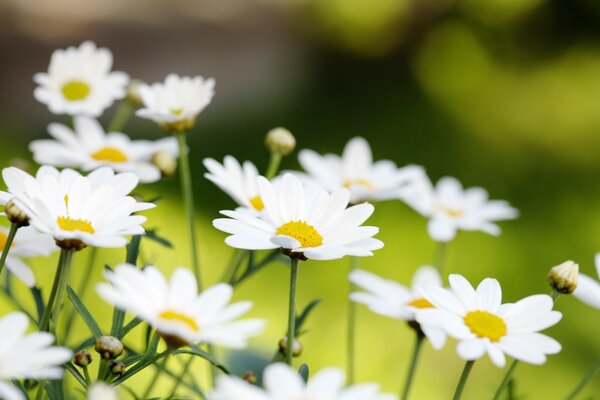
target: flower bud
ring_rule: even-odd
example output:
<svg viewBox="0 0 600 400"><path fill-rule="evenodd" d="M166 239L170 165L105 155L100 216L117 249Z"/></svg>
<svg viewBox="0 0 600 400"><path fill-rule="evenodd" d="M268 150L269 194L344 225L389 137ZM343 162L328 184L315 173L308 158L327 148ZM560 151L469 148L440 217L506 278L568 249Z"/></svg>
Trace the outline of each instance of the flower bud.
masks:
<svg viewBox="0 0 600 400"><path fill-rule="evenodd" d="M270 152L280 154L278 155L284 156L290 153L294 150L296 143L295 138L291 132L284 128L279 127L269 131L266 136L265 143Z"/></svg>
<svg viewBox="0 0 600 400"><path fill-rule="evenodd" d="M8 201L5 207L5 211L6 215L10 222L15 224L19 226L25 226L29 225L29 219L27 215L18 207L12 199Z"/></svg>
<svg viewBox="0 0 600 400"><path fill-rule="evenodd" d="M141 86L145 84L143 81L136 79L132 79L127 87L127 100L136 106L141 106L143 103L139 90Z"/></svg>
<svg viewBox="0 0 600 400"><path fill-rule="evenodd" d="M248 371L243 374L242 379L247 382L251 384L256 384L257 382L257 378L255 374L251 371Z"/></svg>
<svg viewBox="0 0 600 400"><path fill-rule="evenodd" d="M126 366L123 362L115 360L114 360L110 362L110 366L109 367L112 374L118 376L122 375L125 371Z"/></svg>
<svg viewBox="0 0 600 400"><path fill-rule="evenodd" d="M151 162L158 168L163 176L170 176L174 174L176 170L177 166L177 160L174 156L169 153L164 151L156 152L152 157Z"/></svg>
<svg viewBox="0 0 600 400"><path fill-rule="evenodd" d="M302 354L303 348L302 344L296 339L294 339L292 351L292 356L296 357L300 356ZM287 353L287 337L283 337L279 342L279 352L284 355Z"/></svg>
<svg viewBox="0 0 600 400"><path fill-rule="evenodd" d="M551 286L556 292L563 294L569 294L573 292L577 286L578 282L579 265L572 261L567 261L550 269L548 275L548 279Z"/></svg>
<svg viewBox="0 0 600 400"><path fill-rule="evenodd" d="M97 339L95 345L95 349L102 357L104 359L110 360L115 359L121 355L124 351L124 347L121 341L116 338L112 336L102 336Z"/></svg>
<svg viewBox="0 0 600 400"><path fill-rule="evenodd" d="M79 251L87 247L87 245L82 241L78 239L65 239L63 240L55 240L56 243L58 247L62 249L75 251Z"/></svg>
<svg viewBox="0 0 600 400"><path fill-rule="evenodd" d="M93 361L92 356L88 351L84 350L75 353L74 358L74 364L80 367L87 367Z"/></svg>

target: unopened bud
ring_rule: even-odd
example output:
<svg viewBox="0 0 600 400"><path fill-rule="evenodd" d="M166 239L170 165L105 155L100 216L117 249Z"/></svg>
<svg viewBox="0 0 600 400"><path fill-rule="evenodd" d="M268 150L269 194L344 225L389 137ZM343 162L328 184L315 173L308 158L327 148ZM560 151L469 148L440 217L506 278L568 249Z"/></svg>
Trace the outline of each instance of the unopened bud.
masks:
<svg viewBox="0 0 600 400"><path fill-rule="evenodd" d="M140 89L145 83L140 80L135 79L130 81L129 85L127 87L127 100L136 106L141 106L143 103L140 93Z"/></svg>
<svg viewBox="0 0 600 400"><path fill-rule="evenodd" d="M563 294L569 294L573 292L577 286L578 282L579 268L578 264L572 261L567 261L550 269L548 275L548 279L551 286L557 292Z"/></svg>
<svg viewBox="0 0 600 400"><path fill-rule="evenodd" d="M158 168L163 176L170 176L174 174L176 170L177 166L177 158L173 156L173 155L169 153L164 151L156 152L152 157L151 162Z"/></svg>
<svg viewBox="0 0 600 400"><path fill-rule="evenodd" d="M10 222L15 224L19 226L25 226L29 225L29 219L27 215L18 207L12 199L8 201L5 207L5 211L6 215Z"/></svg>
<svg viewBox="0 0 600 400"><path fill-rule="evenodd" d="M110 360L115 359L123 353L124 349L122 342L118 339L112 336L102 336L97 339L95 345L95 349L102 357L104 359Z"/></svg>
<svg viewBox="0 0 600 400"><path fill-rule="evenodd" d="M80 367L87 367L93 361L92 356L88 351L84 350L75 353L74 358L74 364Z"/></svg>
<svg viewBox="0 0 600 400"><path fill-rule="evenodd" d="M292 350L292 354L295 358L296 357L300 356L303 350L303 347L301 343L296 339L294 339L293 344ZM279 342L279 352L284 355L287 353L287 337L283 337Z"/></svg>
<svg viewBox="0 0 600 400"><path fill-rule="evenodd" d="M126 366L123 362L115 360L114 360L110 362L110 370L113 375L117 375L118 376L122 375L125 371Z"/></svg>
<svg viewBox="0 0 600 400"><path fill-rule="evenodd" d="M291 132L284 128L279 127L269 131L266 136L265 143L267 148L272 152L284 156L290 153L294 150L296 143L295 138Z"/></svg>
<svg viewBox="0 0 600 400"><path fill-rule="evenodd" d="M251 384L256 384L257 380L257 378L255 374L251 371L248 371L243 374L242 379L247 382Z"/></svg>

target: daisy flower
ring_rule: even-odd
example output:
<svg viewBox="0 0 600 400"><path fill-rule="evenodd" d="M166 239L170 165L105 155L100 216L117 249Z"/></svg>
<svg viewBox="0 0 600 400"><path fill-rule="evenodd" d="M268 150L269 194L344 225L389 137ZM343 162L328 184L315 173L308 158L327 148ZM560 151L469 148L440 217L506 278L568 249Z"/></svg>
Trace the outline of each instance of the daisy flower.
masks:
<svg viewBox="0 0 600 400"><path fill-rule="evenodd" d="M398 168L395 163L389 160L382 160L373 162L371 149L367 141L360 137L355 137L346 144L342 156L331 154L326 154L322 156L311 150L302 150L299 154L299 162L307 173L307 177L328 191L333 192L342 188L350 189L351 194L350 201L354 204L366 201L397 199L407 187L411 185L414 180L425 173L421 167L411 165L403 168Z"/></svg>
<svg viewBox="0 0 600 400"><path fill-rule="evenodd" d="M29 323L28 319L24 313L14 312L4 316L0 320L0 398L7 400L25 400L26 396L9 382L13 379L61 379L64 372L62 365L70 360L74 354L68 348L51 346L55 340L53 335L46 332L26 333Z"/></svg>
<svg viewBox="0 0 600 400"><path fill-rule="evenodd" d="M488 193L482 188L476 187L464 189L457 179L450 177L445 177L439 180L435 188L427 176L423 174L408 190L403 193L402 198L405 202L425 217L429 218L428 231L432 239L439 242L447 242L453 239L459 230L468 231L482 231L495 236L500 234L500 229L493 221L513 219L518 216L518 211L510 206L508 202L499 200L488 200Z"/></svg>
<svg viewBox="0 0 600 400"><path fill-rule="evenodd" d="M371 256L373 251L382 248L384 243L372 237L379 232L377 227L361 226L374 210L372 205L365 203L346 208L349 202L350 191L342 189L330 194L319 188L306 186L298 178L291 174L285 174L278 185L274 185L263 177L257 177L258 191L264 205L263 216L259 217L236 211L220 211L229 218L215 219L212 224L217 228L232 235L224 241L231 247L253 250L283 248L291 257L327 260L341 258L347 255L360 256Z"/></svg>
<svg viewBox="0 0 600 400"><path fill-rule="evenodd" d="M86 171L94 170L102 166L108 166L119 172L131 172L137 175L141 182L145 183L154 182L161 178L161 173L158 167L152 163L153 156L160 152L166 152L176 158L178 154L178 146L175 138L165 138L157 141L137 140L133 141L123 133L115 132L106 133L97 120L84 116L79 116L74 118L74 130L60 123L53 123L48 126L48 132L54 139L34 140L29 146L37 163L63 167L79 168Z"/></svg>
<svg viewBox="0 0 600 400"><path fill-rule="evenodd" d="M350 299L355 302L365 304L372 312L388 317L408 321L415 321L415 314L417 310L434 307L431 303L424 298L421 290L428 286L442 287L442 281L438 271L434 267L426 265L418 268L414 275L411 289L394 281L381 278L374 274L360 269L354 270L349 274L349 280L357 287L364 290L364 292L354 292L350 294ZM437 327L420 327L435 349L440 349L445 344L446 338L445 332Z"/></svg>
<svg viewBox="0 0 600 400"><path fill-rule="evenodd" d="M87 392L86 400L119 400L119 398L116 390L114 387L103 382L96 382L90 386Z"/></svg>
<svg viewBox="0 0 600 400"><path fill-rule="evenodd" d="M34 80L38 85L34 91L34 97L40 102L48 106L49 110L55 114L84 115L95 117L100 116L106 108L110 107L115 100L125 97L126 89L129 79L128 75L122 72L111 72L113 61L112 53L107 48L97 48L92 41L85 41L78 48L70 47L65 50L60 49L53 51L47 73L38 73L34 75Z"/></svg>
<svg viewBox="0 0 600 400"><path fill-rule="evenodd" d="M174 133L189 130L194 124L198 115L209 105L214 94L215 79L205 79L201 76L189 77L181 77L175 74L169 74L163 83L155 83L151 85L143 84L139 87L139 93L144 106L135 112L137 116L151 120L162 126L166 131Z"/></svg>
<svg viewBox="0 0 600 400"><path fill-rule="evenodd" d="M110 283L101 283L97 285L97 292L108 302L125 311L131 312L155 328L168 344L180 345L210 343L231 348L244 348L248 338L263 331L265 324L263 320L255 319L238 320L251 309L252 303L248 301L229 304L234 289L228 284L217 284L198 294L196 280L192 272L184 268L177 268L168 283L164 277L154 266L149 266L141 270L130 264L122 264L113 271L106 271L105 276Z"/></svg>
<svg viewBox="0 0 600 400"><path fill-rule="evenodd" d="M552 310L553 302L551 296L539 294L527 297L513 304L509 303L501 304L501 288L497 280L489 278L483 280L475 290L463 276L452 273L449 277L451 290L433 286L423 289L424 297L436 308L422 309L417 312L416 318L420 325L441 328L450 336L458 340L457 351L464 360L477 360L487 353L491 360L497 367L505 366L505 354L518 360L532 364L543 364L546 360L546 355L558 353L562 348L557 341L538 332L558 323L562 316L560 312Z"/></svg>
<svg viewBox="0 0 600 400"><path fill-rule="evenodd" d="M394 395L381 393L379 385L374 383L357 384L344 388L344 382L345 378L342 370L338 368L329 368L321 370L305 383L293 367L280 363L275 363L266 367L263 376L264 390L237 377L224 375L219 376L215 388L208 395L208 400L296 400L300 399L323 400L394 400L398 398Z"/></svg>
<svg viewBox="0 0 600 400"><path fill-rule="evenodd" d="M22 261L22 258L27 258L41 256L48 256L58 248L51 236L37 232L33 227L23 227L18 229L6 259L6 267L18 278L26 285L31 288L35 285L35 277L31 269L26 263ZM0 227L0 252L4 250L9 232L6 227Z"/></svg>
<svg viewBox="0 0 600 400"><path fill-rule="evenodd" d="M574 296L583 302L590 306L600 310L600 282L587 275L580 273L579 276L577 285L573 293ZM595 263L597 274L600 278L600 253L597 253L595 257Z"/></svg>

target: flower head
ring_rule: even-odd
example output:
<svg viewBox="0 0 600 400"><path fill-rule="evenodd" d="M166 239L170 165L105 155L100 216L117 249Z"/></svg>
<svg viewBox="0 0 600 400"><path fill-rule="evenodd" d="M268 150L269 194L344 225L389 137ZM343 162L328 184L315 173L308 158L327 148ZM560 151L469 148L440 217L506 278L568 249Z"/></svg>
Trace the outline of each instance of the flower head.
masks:
<svg viewBox="0 0 600 400"><path fill-rule="evenodd" d="M119 398L116 390L114 387L103 382L96 382L90 386L88 390L86 400L119 400Z"/></svg>
<svg viewBox="0 0 600 400"><path fill-rule="evenodd" d="M587 275L580 273L577 285L573 293L574 296L590 306L600 310L600 282ZM600 277L600 253L597 253L595 257L595 264L598 277Z"/></svg>
<svg viewBox="0 0 600 400"><path fill-rule="evenodd" d="M122 72L111 72L113 61L112 53L107 48L97 48L93 42L85 41L78 48L70 47L65 50L60 49L53 51L47 73L38 73L34 75L34 81L39 85L34 92L34 97L40 102L48 106L49 110L55 114L84 115L97 117L116 100L123 98L126 94L126 86L129 80L128 75Z"/></svg>
<svg viewBox="0 0 600 400"><path fill-rule="evenodd" d="M168 343L176 345L210 343L232 348L245 348L248 337L260 333L264 327L264 321L256 319L237 320L238 318L247 313L253 305L248 301L229 304L233 291L232 286L225 284L217 284L198 294L195 278L189 269L177 268L168 283L164 277L153 265L140 270L133 265L122 264L113 271L105 272L106 279L111 283L100 283L97 287L98 293L106 300L122 310L131 312L155 328Z"/></svg>
<svg viewBox="0 0 600 400"><path fill-rule="evenodd" d="M205 79L201 76L189 77L181 77L175 74L169 74L163 83L155 83L151 85L143 84L138 88L144 107L135 112L137 116L149 119L159 124L168 132L175 133L189 130L195 123L197 117L211 101L214 94L215 79Z"/></svg>
<svg viewBox="0 0 600 400"><path fill-rule="evenodd" d="M54 139L35 140L29 146L37 163L61 167L70 167L90 171L103 166L109 166L117 172L133 172L143 183L154 182L160 179L161 171L152 162L153 156L160 152L167 152L176 157L178 153L178 147L175 138L166 138L152 142L147 140L132 140L123 133L115 132L106 133L100 124L94 119L83 116L74 118L74 130L60 123L53 123L48 126L48 132Z"/></svg>
<svg viewBox="0 0 600 400"><path fill-rule="evenodd" d="M432 239L441 242L451 241L459 230L468 231L482 231L492 235L500 235L500 229L493 221L515 219L519 213L505 201L495 200L488 200L488 194L484 189L477 187L464 189L457 179L450 177L445 177L439 180L435 188L427 176L423 174L402 196L403 200L418 212L429 219L428 230Z"/></svg>
<svg viewBox="0 0 600 400"><path fill-rule="evenodd" d="M548 276L549 283L553 289L559 293L566 294L571 294L576 288L578 284L579 269L579 265L570 260L563 263L550 269Z"/></svg>
<svg viewBox="0 0 600 400"><path fill-rule="evenodd" d="M27 316L20 312L14 312L4 316L0 320L0 398L7 400L26 400L25 394L9 383L13 379L21 379L25 378L36 379L58 379L62 378L64 371L61 365L71 360L73 352L67 348L51 346L55 340L53 335L46 332L26 333L29 323Z"/></svg>
<svg viewBox="0 0 600 400"><path fill-rule="evenodd" d="M397 199L412 182L424 173L422 168L417 166L408 166L400 169L391 160L382 160L373 162L371 149L367 141L360 137L355 137L346 144L342 156L327 154L322 156L311 150L302 150L299 154L299 162L307 173L307 177L328 191L333 192L343 187L351 191L350 201L354 204L366 201Z"/></svg>
<svg viewBox="0 0 600 400"><path fill-rule="evenodd" d="M558 323L562 316L561 312L553 311L553 299L547 295L532 295L513 304L509 303L502 304L501 288L497 280L489 278L483 280L475 290L463 276L452 273L449 277L450 289L432 286L423 290L424 297L436 308L422 309L417 312L416 319L423 327L430 326L442 329L450 336L459 341L457 348L458 354L466 360L475 360L487 353L494 364L502 368L505 364L505 354L522 361L532 364L543 364L546 360L546 354L557 354L562 348L557 341L538 332Z"/></svg>
<svg viewBox="0 0 600 400"><path fill-rule="evenodd" d="M280 248L290 255L294 257L326 260L341 258L347 255L360 256L372 256L372 251L382 247L384 243L372 237L379 231L377 227L361 226L374 211L374 207L366 203L353 206L347 209L350 194L348 190L342 189L330 194L319 188L303 185L300 179L290 174L285 174L278 185L274 185L263 177L258 177L258 193L264 205L263 213L259 217L236 211L220 211L229 218L215 219L212 224L217 228L232 235L225 240L229 246L244 249L271 249Z"/></svg>

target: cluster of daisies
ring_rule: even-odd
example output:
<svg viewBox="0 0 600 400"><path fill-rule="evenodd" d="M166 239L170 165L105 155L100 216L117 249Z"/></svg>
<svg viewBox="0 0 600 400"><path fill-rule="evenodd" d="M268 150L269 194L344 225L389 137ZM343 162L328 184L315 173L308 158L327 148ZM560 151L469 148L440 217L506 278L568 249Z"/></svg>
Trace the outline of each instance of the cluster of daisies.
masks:
<svg viewBox="0 0 600 400"><path fill-rule="evenodd" d="M569 292L600 310L600 282L578 272L578 266L570 261L552 269L549 275L554 295L536 294L511 303L503 303L501 286L496 279L486 278L474 288L463 275L449 274L446 286L441 256L436 265L417 268L411 288L357 267L358 257L371 256L385 245L375 237L379 228L365 225L379 201L402 201L427 219L427 232L442 250L461 231L479 231L498 236L498 221L516 218L518 212L505 201L490 200L484 188L463 188L457 179L446 177L433 184L421 166L399 167L391 160L374 161L366 139L351 138L341 156L302 150L297 156L303 171L279 171L280 160L295 149L295 137L283 128L273 129L265 138L272 160L263 175L253 163L228 156L221 162L205 158L206 177L232 198L238 208L221 211L223 218L214 219L213 226L228 235L224 241L239 254L230 275L247 277L276 257L266 257L258 264L252 262L255 251L266 250L289 257L290 267L288 328L275 361L264 369L259 386L253 373L235 378L219 360L213 348L246 349L250 338L264 332L265 320L244 317L254 305L249 301L232 302L236 278L205 287L201 274L186 136L214 95L215 80L169 74L164 81L149 85L112 69L113 53L90 42L53 52L47 72L36 74L34 97L56 115L70 118L47 125L50 138L33 141L29 147L40 168L33 174L12 166L1 171L6 190L0 193L0 201L11 227L0 227L0 272L5 294L12 298L12 275L32 290L38 308L35 313L22 309L0 317L0 398L11 400L72 397L61 379L67 370L91 400L111 400L126 395L115 388L152 365L174 377L173 397L180 386L208 400L393 400L399 397L383 393L378 383L354 383L354 329L360 322L354 314L354 303L364 304L376 314L407 321L416 334L415 356L401 394L403 400L408 399L420 344L427 339L436 350L445 346L449 338L455 339L458 356L468 361L454 396L459 399L472 363L486 354L497 367L504 367L508 358L537 365L562 349L557 341L539 332L559 322L561 313L552 309L556 295ZM300 356L298 337L301 322L294 302L300 262L339 259L348 256L353 266L349 275L348 360L346 371L332 366L313 375L306 364L294 369L293 358ZM139 214L157 206L132 194L139 184L150 184L175 173L178 168L186 211L192 269L180 267L167 279L157 267L138 263L139 242L145 237L145 216ZM97 293L115 308L110 334L101 330L82 300L86 286L75 292L68 284L73 255L87 248L122 248L127 246L127 262L104 270L105 282L96 283ZM168 369L168 360L183 352L202 358L224 371L214 378L210 390L199 388L185 364L180 376ZM157 124L167 136L157 140L133 140L123 132L132 113ZM60 251L53 284L38 281L24 259L49 255ZM70 330L69 308L75 308L91 331L91 340L77 347L56 333ZM127 333L143 322L154 332L143 350L125 342ZM99 356L97 379L90 378L89 366L94 356L86 349L93 345ZM156 376L144 390L132 390L143 399L158 392ZM115 102L119 104L107 129L99 119ZM103 264L91 251L89 268ZM249 257L248 270L242 272L240 258ZM37 331L26 333L30 323Z"/></svg>

